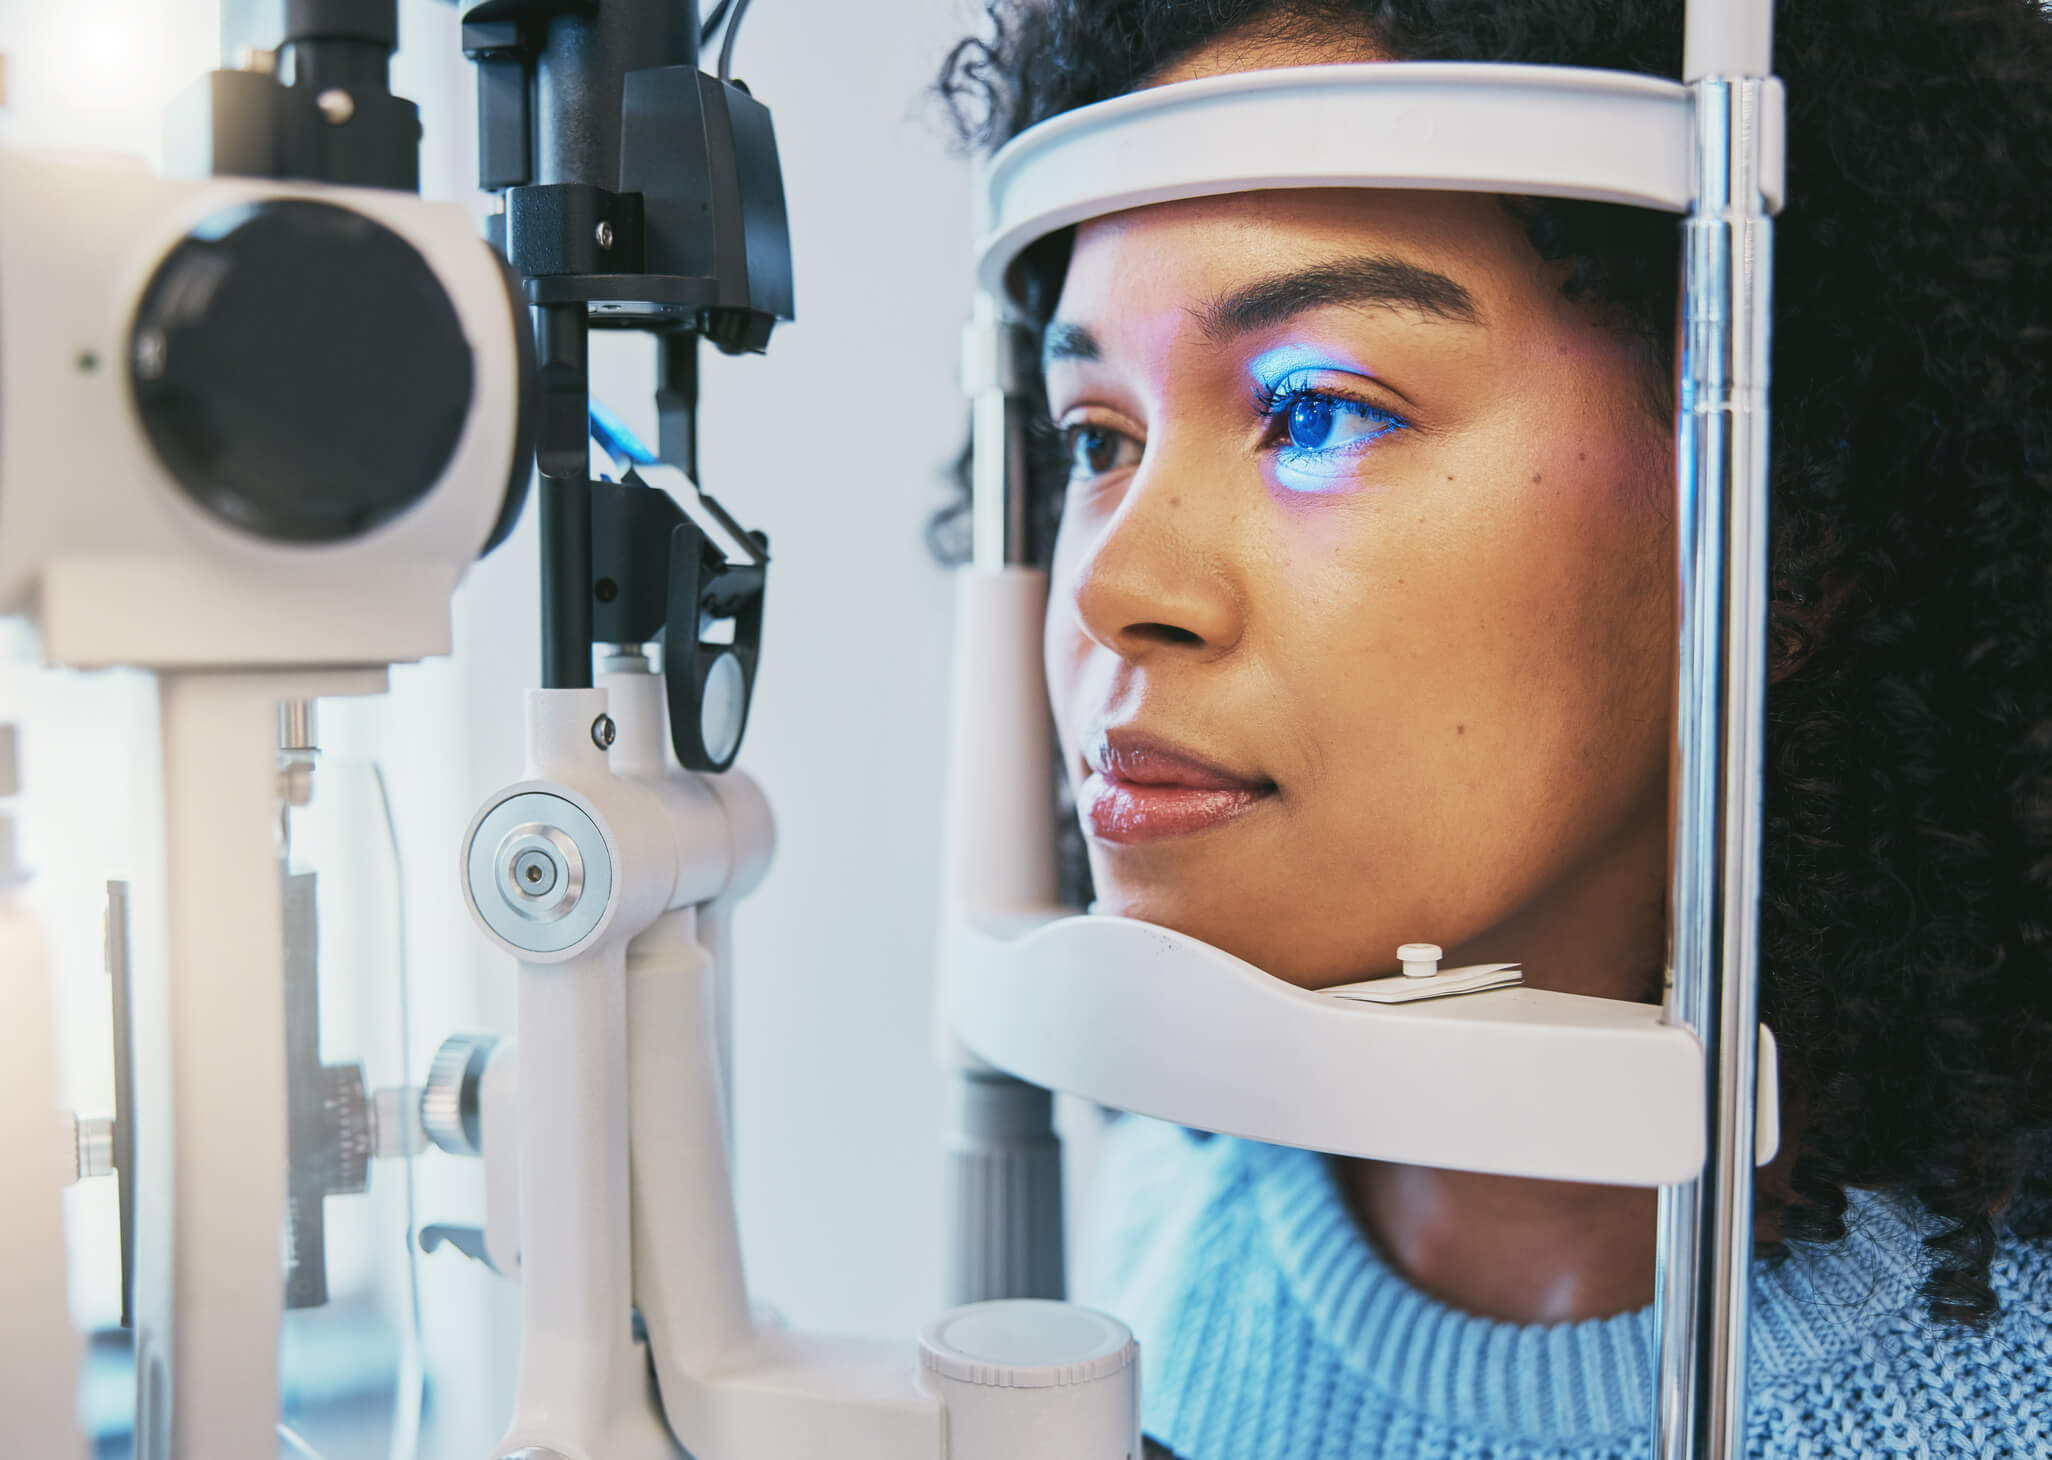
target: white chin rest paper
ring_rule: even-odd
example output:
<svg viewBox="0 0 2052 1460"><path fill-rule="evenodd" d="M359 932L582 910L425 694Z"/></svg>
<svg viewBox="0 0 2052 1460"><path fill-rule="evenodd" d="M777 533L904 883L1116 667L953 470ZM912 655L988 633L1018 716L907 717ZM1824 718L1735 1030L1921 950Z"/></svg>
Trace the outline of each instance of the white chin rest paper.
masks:
<svg viewBox="0 0 2052 1460"><path fill-rule="evenodd" d="M996 298L1007 298L1010 268L1029 244L1077 222L1148 204L1252 191L1319 187L1433 189L1579 198L1682 213L1695 192L1692 95L1679 83L1624 72L1490 63L1388 62L1283 68L1210 77L1143 90L1057 116L1027 129L990 159L980 189L978 285ZM1761 187L1769 212L1779 208L1783 192L1784 153L1778 83L1769 82L1776 103L1763 109Z"/></svg>

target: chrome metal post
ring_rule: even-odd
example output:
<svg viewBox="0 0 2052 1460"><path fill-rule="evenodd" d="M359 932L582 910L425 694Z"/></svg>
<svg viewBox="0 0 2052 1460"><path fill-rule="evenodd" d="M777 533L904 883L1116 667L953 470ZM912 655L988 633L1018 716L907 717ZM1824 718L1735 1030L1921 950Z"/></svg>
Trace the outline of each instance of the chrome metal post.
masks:
<svg viewBox="0 0 2052 1460"><path fill-rule="evenodd" d="M1768 580L1768 365L1771 225L1759 185L1763 126L1778 122L1779 84L1762 76L1705 75L1694 81L1699 196L1684 224L1684 290L1677 442L1680 619L1667 1019L1693 1029L1706 1055L1706 1163L1698 1181L1662 1190L1660 1204L1657 1460L1737 1460L1745 1450L1747 1338L1755 1147L1759 879ZM1765 70L1764 28L1754 54Z"/></svg>
<svg viewBox="0 0 2052 1460"><path fill-rule="evenodd" d="M971 526L973 567L990 570L1026 564L1030 559L1026 488L1028 410L1024 395L1028 383L1027 353L1033 347L1030 331L1002 319L996 302L987 294L979 294L963 340L963 388L972 405Z"/></svg>
<svg viewBox="0 0 2052 1460"><path fill-rule="evenodd" d="M1065 1293L1062 1161L1051 1092L975 1062L957 1067L948 1140L949 1245L947 1291L951 1305L1014 1298L1061 1299ZM995 299L980 293L963 335L962 387L972 406L971 511L972 547L968 587L982 580L1032 575L1026 470L1034 332L1004 319ZM1038 631L1027 644L988 643L977 651L999 654L1022 650L1016 672L1038 685ZM1051 813L1050 757L1029 755L1027 786L1040 785L1041 809ZM953 754L966 752L958 719ZM1016 834L1033 836L1030 817Z"/></svg>

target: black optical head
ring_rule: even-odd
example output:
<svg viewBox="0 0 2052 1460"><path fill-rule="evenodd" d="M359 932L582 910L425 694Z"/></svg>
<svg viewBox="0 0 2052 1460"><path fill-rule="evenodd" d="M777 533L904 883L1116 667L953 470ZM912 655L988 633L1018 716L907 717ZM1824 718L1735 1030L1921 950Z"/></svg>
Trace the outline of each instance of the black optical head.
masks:
<svg viewBox="0 0 2052 1460"><path fill-rule="evenodd" d="M283 542L330 543L363 536L426 497L453 457L471 406L475 368L454 305L425 259L401 236L355 210L303 200L270 200L210 216L169 252L146 288L131 331L129 368L138 414L153 445L183 490L216 516L256 536Z"/></svg>

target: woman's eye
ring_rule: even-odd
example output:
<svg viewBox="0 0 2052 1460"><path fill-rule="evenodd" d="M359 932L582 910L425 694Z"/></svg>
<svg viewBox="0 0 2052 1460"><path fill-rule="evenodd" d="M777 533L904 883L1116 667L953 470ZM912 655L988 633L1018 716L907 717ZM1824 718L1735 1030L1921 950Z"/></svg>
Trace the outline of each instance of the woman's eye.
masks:
<svg viewBox="0 0 2052 1460"><path fill-rule="evenodd" d="M1139 443L1123 433L1104 426L1085 423L1069 427L1064 434L1071 481L1098 476L1138 463L1141 453Z"/></svg>
<svg viewBox="0 0 2052 1460"><path fill-rule="evenodd" d="M1283 432L1289 447L1299 453L1325 453L1363 444L1398 428L1402 423L1391 414L1365 403L1321 393L1307 392L1279 404L1275 413L1283 418Z"/></svg>
<svg viewBox="0 0 2052 1460"><path fill-rule="evenodd" d="M1389 411L1352 396L1286 382L1276 387L1264 387L1256 393L1256 412L1267 421L1263 445L1272 455L1270 468L1278 485L1296 493L1323 493L1337 491L1356 478L1362 459L1379 440L1411 424Z"/></svg>

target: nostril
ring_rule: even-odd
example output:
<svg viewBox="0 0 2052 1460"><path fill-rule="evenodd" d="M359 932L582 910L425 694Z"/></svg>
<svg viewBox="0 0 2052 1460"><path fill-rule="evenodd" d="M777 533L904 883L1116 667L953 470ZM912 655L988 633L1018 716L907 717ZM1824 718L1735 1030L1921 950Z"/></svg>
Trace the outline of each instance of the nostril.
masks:
<svg viewBox="0 0 2052 1460"><path fill-rule="evenodd" d="M1134 637L1153 642L1172 645L1196 645L1204 642L1199 634L1170 624L1149 622L1130 625L1127 632Z"/></svg>

